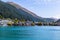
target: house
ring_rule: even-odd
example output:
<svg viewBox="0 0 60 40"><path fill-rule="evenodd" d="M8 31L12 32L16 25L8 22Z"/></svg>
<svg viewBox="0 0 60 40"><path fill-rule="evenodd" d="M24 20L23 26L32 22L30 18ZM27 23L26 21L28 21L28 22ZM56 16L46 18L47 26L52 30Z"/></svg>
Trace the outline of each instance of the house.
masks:
<svg viewBox="0 0 60 40"><path fill-rule="evenodd" d="M7 25L8 23L9 22L13 22L10 20L0 20L0 26L9 26Z"/></svg>

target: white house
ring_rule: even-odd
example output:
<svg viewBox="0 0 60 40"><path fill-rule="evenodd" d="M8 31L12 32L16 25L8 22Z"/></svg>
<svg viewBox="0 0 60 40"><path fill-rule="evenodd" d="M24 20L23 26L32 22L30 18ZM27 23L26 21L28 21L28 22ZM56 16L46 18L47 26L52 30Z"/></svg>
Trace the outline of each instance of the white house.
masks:
<svg viewBox="0 0 60 40"><path fill-rule="evenodd" d="M7 25L8 23L9 22L13 22L10 20L0 20L0 26L9 26Z"/></svg>

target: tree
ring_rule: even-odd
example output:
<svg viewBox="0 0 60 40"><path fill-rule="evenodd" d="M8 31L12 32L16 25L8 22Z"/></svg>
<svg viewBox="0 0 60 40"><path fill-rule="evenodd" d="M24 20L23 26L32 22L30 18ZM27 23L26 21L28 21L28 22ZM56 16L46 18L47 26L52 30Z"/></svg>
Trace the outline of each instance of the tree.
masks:
<svg viewBox="0 0 60 40"><path fill-rule="evenodd" d="M14 23L17 24L18 24L19 20L16 18L15 17Z"/></svg>
<svg viewBox="0 0 60 40"><path fill-rule="evenodd" d="M0 19L3 19L4 17L0 15Z"/></svg>

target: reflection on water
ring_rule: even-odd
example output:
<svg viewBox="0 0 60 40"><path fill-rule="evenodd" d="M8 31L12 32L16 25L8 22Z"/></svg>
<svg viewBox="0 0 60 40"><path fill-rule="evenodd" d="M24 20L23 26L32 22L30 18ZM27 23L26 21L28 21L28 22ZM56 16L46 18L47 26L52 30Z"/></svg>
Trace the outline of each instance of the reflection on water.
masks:
<svg viewBox="0 0 60 40"><path fill-rule="evenodd" d="M35 27L30 27L26 26L28 27L1 27L0 30L0 40L60 40L60 27L51 27L53 26L49 27L50 26L44 27L45 26L37 27L39 26Z"/></svg>

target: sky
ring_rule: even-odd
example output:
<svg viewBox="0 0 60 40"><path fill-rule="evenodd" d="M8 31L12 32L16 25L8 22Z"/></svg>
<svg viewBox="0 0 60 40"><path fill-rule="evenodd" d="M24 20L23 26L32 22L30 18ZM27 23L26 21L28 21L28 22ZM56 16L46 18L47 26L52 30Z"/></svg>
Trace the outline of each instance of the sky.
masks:
<svg viewBox="0 0 60 40"><path fill-rule="evenodd" d="M7 2L7 1L11 2L14 2L29 10L33 12L37 15L41 17L48 18L60 18L60 0L1 0Z"/></svg>

